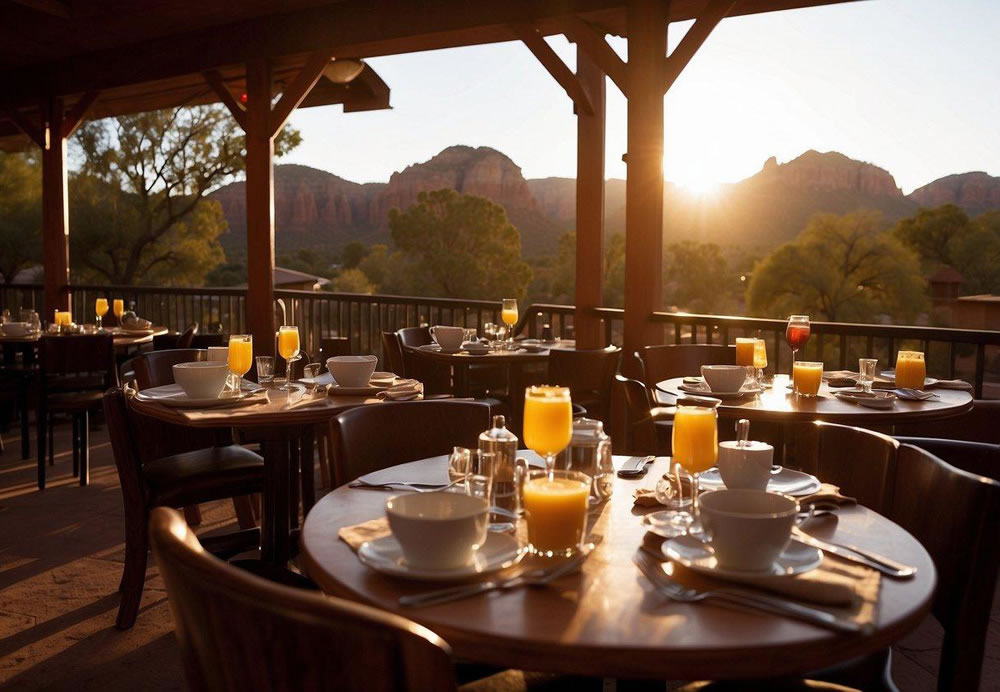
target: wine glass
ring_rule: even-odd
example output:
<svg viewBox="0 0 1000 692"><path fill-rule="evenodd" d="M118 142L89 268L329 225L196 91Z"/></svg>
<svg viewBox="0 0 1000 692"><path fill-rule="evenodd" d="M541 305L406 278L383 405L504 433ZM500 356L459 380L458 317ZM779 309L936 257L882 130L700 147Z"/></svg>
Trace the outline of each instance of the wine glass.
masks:
<svg viewBox="0 0 1000 692"><path fill-rule="evenodd" d="M103 328L103 319L109 309L107 298L97 298L95 304L95 310L97 318L97 323L99 328Z"/></svg>
<svg viewBox="0 0 1000 692"><path fill-rule="evenodd" d="M236 396L240 396L242 392L242 378L252 368L253 356L252 335L244 334L237 334L230 337L228 349L228 365L230 372L234 375L235 383L234 391Z"/></svg>
<svg viewBox="0 0 1000 692"><path fill-rule="evenodd" d="M507 348L513 350L513 329L518 320L518 308L516 299L510 298L505 298L502 302L502 307L501 316L502 320L507 326Z"/></svg>
<svg viewBox="0 0 1000 692"><path fill-rule="evenodd" d="M570 390L564 387L548 386L532 386L525 390L525 400L523 425L524 441L526 446L545 458L547 472L553 471L555 466L555 457L569 445L572 434L572 406Z"/></svg>
<svg viewBox="0 0 1000 692"><path fill-rule="evenodd" d="M284 391L290 391L294 388L290 385L293 363L297 360L301 358L300 351L300 343L299 332L297 326L284 325L279 328L278 337L278 351L282 358L286 359L286 371L285 386L278 388Z"/></svg>
<svg viewBox="0 0 1000 692"><path fill-rule="evenodd" d="M786 341L791 349L793 355L792 362L795 363L797 352L802 349L810 338L810 324L808 315L790 315L786 329Z"/></svg>
<svg viewBox="0 0 1000 692"><path fill-rule="evenodd" d="M715 406L700 400L680 398L677 402L677 410L673 421L672 442L673 455L678 492L682 501L685 484L680 476L680 468L686 470L691 477L690 487L692 492L691 511L681 510L673 513L669 522L677 533L685 534L700 528L698 513L699 474L714 466L718 457L718 418Z"/></svg>
<svg viewBox="0 0 1000 692"><path fill-rule="evenodd" d="M121 328L122 324L122 316L124 313L124 299L113 299L113 313L117 319L118 323L118 327Z"/></svg>
<svg viewBox="0 0 1000 692"><path fill-rule="evenodd" d="M757 338L754 343L753 364L755 371L755 378L757 387L762 388L764 383L763 379L764 369L768 366L766 347L766 343L763 339Z"/></svg>
<svg viewBox="0 0 1000 692"><path fill-rule="evenodd" d="M497 324L492 322L487 322L483 324L483 332L489 342L489 346L491 349L495 348L495 344L497 332Z"/></svg>

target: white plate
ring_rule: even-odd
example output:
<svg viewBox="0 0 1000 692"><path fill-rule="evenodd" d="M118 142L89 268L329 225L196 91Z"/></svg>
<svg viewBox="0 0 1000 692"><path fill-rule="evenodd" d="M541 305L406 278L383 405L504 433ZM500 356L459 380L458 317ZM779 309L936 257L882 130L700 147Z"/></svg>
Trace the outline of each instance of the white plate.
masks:
<svg viewBox="0 0 1000 692"><path fill-rule="evenodd" d="M730 579L793 576L813 570L821 564L823 556L822 551L793 539L768 570L754 571L727 569L719 566L709 543L705 543L691 536L682 536L669 539L662 544L662 551L667 557L689 569L710 576Z"/></svg>
<svg viewBox="0 0 1000 692"><path fill-rule="evenodd" d="M717 392L710 389L706 384L702 383L697 385L693 384L683 383L677 387L678 389L685 392L699 395L717 398L725 400L730 399L736 399L755 396L763 391L760 387L745 387L737 392Z"/></svg>
<svg viewBox="0 0 1000 692"><path fill-rule="evenodd" d="M490 532L484 545L475 553L472 561L463 567L439 570L410 567L406 562L399 544L392 534L376 540L363 543L357 553L360 561L371 569L387 575L417 580L446 581L466 579L508 568L518 563L526 553L526 549L519 545L516 538L506 534Z"/></svg>
<svg viewBox="0 0 1000 692"><path fill-rule="evenodd" d="M453 350L446 350L436 343L426 344L417 347L421 350L436 352L447 354L456 354L460 352L461 348Z"/></svg>
<svg viewBox="0 0 1000 692"><path fill-rule="evenodd" d="M819 490L821 483L815 476L787 468L783 468L779 473L771 475L767 488L771 492L777 492L796 497L802 497L810 495ZM726 488L717 467L713 467L700 475L699 480L702 490L714 490Z"/></svg>
<svg viewBox="0 0 1000 692"><path fill-rule="evenodd" d="M212 398L193 398L188 396L178 384L171 384L139 391L136 396L141 400L159 403L172 408L222 408L242 406L267 400L258 394L262 389L255 383L250 391L244 391L241 396L235 396L226 391L223 396ZM244 382L244 386L252 383Z"/></svg>
<svg viewBox="0 0 1000 692"><path fill-rule="evenodd" d="M891 391L881 390L875 390L871 393L867 393L858 390L834 391L834 396L838 399L870 408L882 410L888 410L893 408L893 402L897 398L896 394Z"/></svg>
<svg viewBox="0 0 1000 692"><path fill-rule="evenodd" d="M889 379L895 385L895 374L894 370L886 370L878 374L883 377ZM938 379L929 377L925 377L924 385L924 389L925 389L938 383Z"/></svg>

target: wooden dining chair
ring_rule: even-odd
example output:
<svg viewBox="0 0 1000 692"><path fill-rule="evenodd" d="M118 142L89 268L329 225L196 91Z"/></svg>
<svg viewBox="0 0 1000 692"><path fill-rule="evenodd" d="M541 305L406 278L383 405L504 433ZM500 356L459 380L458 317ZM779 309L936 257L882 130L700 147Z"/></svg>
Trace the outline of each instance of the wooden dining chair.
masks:
<svg viewBox="0 0 1000 692"><path fill-rule="evenodd" d="M200 326L198 322L194 322L179 336L175 347L178 349L186 349L191 348L194 339L198 333Z"/></svg>
<svg viewBox="0 0 1000 692"><path fill-rule="evenodd" d="M957 416L936 420L907 423L898 423L893 425L893 435L900 437L913 437L968 441L1000 445L1000 427L997 423L1000 418L1000 400L990 400L978 399L973 402L972 410Z"/></svg>
<svg viewBox="0 0 1000 692"><path fill-rule="evenodd" d="M395 332L388 332L382 331L381 338L383 357L383 365L385 369L402 377L410 377L406 373L406 369L404 364L402 347L399 335Z"/></svg>
<svg viewBox="0 0 1000 692"><path fill-rule="evenodd" d="M153 508L163 506L178 507L262 492L264 479L264 461L260 456L237 445L216 446L157 457L159 444L149 445L150 432L156 430L152 420L130 410L123 389L115 387L103 394L104 411L121 488L125 513L125 555L123 575L119 589L122 597L116 622L118 628L127 629L135 623L144 585L147 561L149 517ZM260 529L250 528L210 539L214 548L224 554L234 554L259 546Z"/></svg>
<svg viewBox="0 0 1000 692"><path fill-rule="evenodd" d="M650 388L655 387L656 383L667 379L686 376L694 376L700 374L700 365L730 365L736 363L735 347L715 344L678 344L674 345L659 345L645 346L633 354L640 366L642 381Z"/></svg>
<svg viewBox="0 0 1000 692"><path fill-rule="evenodd" d="M207 349L182 348L153 351L137 355L133 360L132 365L137 385L140 390L167 385L174 384L173 365L188 362L198 362L207 360Z"/></svg>
<svg viewBox="0 0 1000 692"><path fill-rule="evenodd" d="M354 408L344 412L332 419L330 429L334 488L376 470L423 458L450 453L454 446L477 448L479 434L490 427L492 409L489 404L475 401L442 399L404 402L391 402Z"/></svg>
<svg viewBox="0 0 1000 692"><path fill-rule="evenodd" d="M845 495L856 498L859 503L882 514L887 514L891 510L896 472L896 460L899 442L890 436L866 429L819 421L802 426L797 426L795 440L790 442L788 448L794 450L791 456L802 470L817 476L821 481L838 486Z"/></svg>
<svg viewBox="0 0 1000 692"><path fill-rule="evenodd" d="M624 444L615 443L615 454L646 455L651 454L667 456L671 454L672 419L674 411L674 407L657 407L650 397L649 390L642 382L619 375L614 375L615 386L620 390L625 409L625 437Z"/></svg>
<svg viewBox="0 0 1000 692"><path fill-rule="evenodd" d="M588 416L609 423L611 392L615 374L618 369L621 352L620 347L612 345L602 349L591 349L575 350L554 348L549 351L548 362L548 383L569 387L573 402L584 407Z"/></svg>
<svg viewBox="0 0 1000 692"><path fill-rule="evenodd" d="M113 337L109 332L101 334L65 336L43 336L39 341L39 394L37 411L38 487L44 490L46 483L46 450L50 466L54 461L54 443L53 438L54 416L58 414L68 414L72 422L73 475L79 477L80 486L89 484L89 413L101 408L103 391L119 381L114 354Z"/></svg>
<svg viewBox="0 0 1000 692"><path fill-rule="evenodd" d="M402 350L402 356L404 368L407 377L417 379L423 383L425 396L433 396L450 395L452 391L450 366L444 363L436 362L412 352L410 348L415 348L432 343L428 327L401 328L396 331Z"/></svg>
<svg viewBox="0 0 1000 692"><path fill-rule="evenodd" d="M321 339L320 360L325 366L326 359L336 356L351 355L351 349L349 337L324 337Z"/></svg>

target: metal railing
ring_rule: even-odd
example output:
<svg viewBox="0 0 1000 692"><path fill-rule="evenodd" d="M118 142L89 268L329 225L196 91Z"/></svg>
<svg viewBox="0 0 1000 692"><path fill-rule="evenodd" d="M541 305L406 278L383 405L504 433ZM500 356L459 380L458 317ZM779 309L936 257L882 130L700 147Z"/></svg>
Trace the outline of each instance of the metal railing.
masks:
<svg viewBox="0 0 1000 692"><path fill-rule="evenodd" d="M275 292L277 318L300 327L303 346L308 353L317 354L324 337L348 337L351 352L381 354L381 332L428 324L448 324L480 329L487 322L500 320L499 301L279 290ZM857 357L878 357L882 367L892 367L898 349L909 348L926 352L929 372L964 378L974 384L976 397L1000 398L1000 332L915 326L812 322L812 337L798 358L824 362L828 368L856 368ZM179 332L197 320L205 329L233 333L245 331L245 288L170 288L162 287L73 285L72 308L77 321L92 321L96 297L123 298L140 316ZM736 337L761 335L768 344L769 370L784 372L790 370L791 352L784 341L785 320L743 317L657 312L650 319L664 325L664 343L732 343ZM572 337L574 306L547 304L533 304L523 307L516 332L538 338L544 324L550 324L557 336ZM15 310L20 307L40 309L43 302L42 284L0 285L0 306ZM595 313L603 322L606 343L622 343L624 311L617 308L598 308Z"/></svg>

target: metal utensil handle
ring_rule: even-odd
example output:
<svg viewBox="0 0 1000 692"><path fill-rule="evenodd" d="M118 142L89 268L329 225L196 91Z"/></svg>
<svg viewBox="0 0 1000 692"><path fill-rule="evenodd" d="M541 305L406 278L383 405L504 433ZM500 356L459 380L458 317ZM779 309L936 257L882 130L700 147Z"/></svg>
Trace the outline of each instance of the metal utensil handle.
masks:
<svg viewBox="0 0 1000 692"><path fill-rule="evenodd" d="M724 590L709 592L710 596L738 605L749 606L782 615L786 615L838 631L856 633L864 631L871 627L849 620L845 620L825 611L783 599L765 595L742 592Z"/></svg>
<svg viewBox="0 0 1000 692"><path fill-rule="evenodd" d="M796 527L793 530L798 540L849 561L864 565L893 578L906 579L911 578L917 572L917 568L904 565L894 567L838 545L814 538Z"/></svg>
<svg viewBox="0 0 1000 692"><path fill-rule="evenodd" d="M900 563L885 556L865 550L850 544L842 544L814 539L831 548L843 549L854 553L866 559L902 573L915 573L918 568Z"/></svg>
<svg viewBox="0 0 1000 692"><path fill-rule="evenodd" d="M404 606L424 606L438 604L457 600L498 588L504 582L492 581L487 581L469 585L464 585L436 590L413 595L400 597L399 603Z"/></svg>

